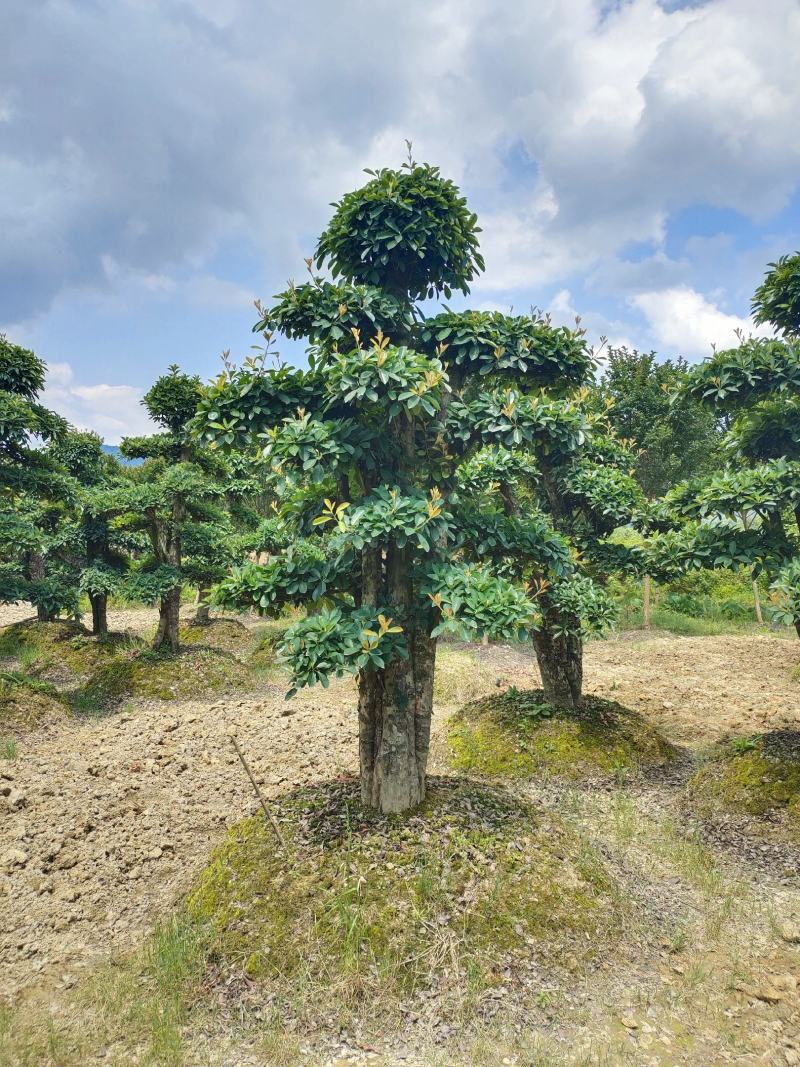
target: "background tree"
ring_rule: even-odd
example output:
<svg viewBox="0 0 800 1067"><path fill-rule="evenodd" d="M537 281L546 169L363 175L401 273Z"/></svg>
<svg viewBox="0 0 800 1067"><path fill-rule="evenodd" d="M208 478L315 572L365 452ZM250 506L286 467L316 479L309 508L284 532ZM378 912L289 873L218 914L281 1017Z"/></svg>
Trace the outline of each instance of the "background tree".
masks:
<svg viewBox="0 0 800 1067"><path fill-rule="evenodd" d="M88 595L92 614L92 633L103 637L108 631L108 596L121 590L129 564L128 543L113 527L114 502L117 488L124 483L124 470L114 457L104 452L101 437L91 432L82 432L71 428L49 444L47 454L76 481L77 488L73 495L69 512L65 517L65 550L74 569L78 592Z"/></svg>
<svg viewBox="0 0 800 1067"><path fill-rule="evenodd" d="M609 350L598 388L600 399L612 402L609 417L617 435L626 441L635 453L635 476L648 498L657 498L680 482L692 477L712 472L718 464L723 430L716 415L683 388L689 373L689 365L683 358L658 360L655 353L620 347Z"/></svg>
<svg viewBox="0 0 800 1067"><path fill-rule="evenodd" d="M282 649L299 687L348 671L358 676L361 780L363 801L384 811L403 811L424 797L437 636L445 632L510 637L539 621L542 589L530 590L476 557L467 526L468 504L458 471L488 445L525 449L538 445L544 457L557 439L565 454L583 441L584 422L563 395L589 378L593 365L582 336L534 316L511 317L449 312L425 321L416 306L419 300L463 291L483 265L477 244L478 224L455 186L433 167L410 162L400 170L373 171L366 186L343 197L317 247L316 265L330 267L333 282L314 275L301 286L291 284L255 327L310 339L308 372L249 359L240 369L229 368L206 393L196 423L203 440L229 446L263 437L274 470L282 515L296 536L287 551L268 565L240 567L221 587L222 600L270 612L287 602L311 602L312 613L289 629ZM528 525L520 518L529 553L536 536L555 537L548 520L537 515ZM558 557L565 570L574 571L566 550ZM572 609L582 612L590 599L582 596Z"/></svg>
<svg viewBox="0 0 800 1067"><path fill-rule="evenodd" d="M188 427L197 409L201 388L199 378L181 373L175 364L146 393L142 401L152 419L163 431L146 437L122 439L121 453L129 459L141 459L145 462L129 471L129 482L107 501L115 513L115 529L146 532L152 550L126 582L129 596L159 603L159 621L153 648L179 651L179 617L182 585L188 583L205 587L221 576L232 560L225 546L232 532L226 511L218 503L225 489L215 478L220 465L192 440Z"/></svg>
<svg viewBox="0 0 800 1067"><path fill-rule="evenodd" d="M0 557L0 599L6 602L30 601L36 607L39 620L54 619L62 611L77 612L78 594L73 569L61 557L64 518L77 490L77 484L42 444L59 440L68 430L66 421L40 404L38 398L45 385L46 365L33 352L10 342L4 335L0 335Z"/></svg>

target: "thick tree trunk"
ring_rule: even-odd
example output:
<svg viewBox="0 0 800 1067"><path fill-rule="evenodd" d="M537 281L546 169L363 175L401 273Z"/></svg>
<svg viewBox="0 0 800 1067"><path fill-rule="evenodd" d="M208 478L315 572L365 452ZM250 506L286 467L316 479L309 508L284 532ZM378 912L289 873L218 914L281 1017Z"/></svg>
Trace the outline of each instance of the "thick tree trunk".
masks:
<svg viewBox="0 0 800 1067"><path fill-rule="evenodd" d="M580 636L569 635L555 636L545 623L540 630L534 633L534 645L543 686L546 701L556 707L575 711L579 706L582 694L582 658L583 650Z"/></svg>
<svg viewBox="0 0 800 1067"><path fill-rule="evenodd" d="M420 804L425 797L427 760L429 751L435 654L435 642L424 634L410 639L412 649L408 660L395 660L383 671L367 670L359 677L359 746L362 802L386 814L403 812Z"/></svg>
<svg viewBox="0 0 800 1067"><path fill-rule="evenodd" d="M760 592L758 582L754 579L752 582L752 586L756 619L759 625L763 625L763 616L760 597Z"/></svg>
<svg viewBox="0 0 800 1067"><path fill-rule="evenodd" d="M94 635L104 636L108 633L107 610L107 594L103 593L89 595L92 611L92 631Z"/></svg>
<svg viewBox="0 0 800 1067"><path fill-rule="evenodd" d="M409 550L390 546L385 558L385 583L388 601L403 614L402 622L409 653L408 658L393 660L385 670L368 669L359 675L359 746L362 802L385 813L403 812L420 804L425 796L427 763L430 740L436 641L429 636L432 627L429 610L415 611ZM361 597L364 607L378 607L384 576L384 562L380 548L373 546L365 549L362 555Z"/></svg>
<svg viewBox="0 0 800 1067"><path fill-rule="evenodd" d="M159 611L159 624L153 644L154 650L163 650L167 649L176 653L179 649L179 616L181 592L180 587L176 587L160 599Z"/></svg>

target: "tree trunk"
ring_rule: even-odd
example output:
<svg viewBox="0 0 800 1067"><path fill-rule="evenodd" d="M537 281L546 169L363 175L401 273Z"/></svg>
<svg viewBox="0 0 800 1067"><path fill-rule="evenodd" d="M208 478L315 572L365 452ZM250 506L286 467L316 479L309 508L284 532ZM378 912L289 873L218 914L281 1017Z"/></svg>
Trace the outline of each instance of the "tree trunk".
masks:
<svg viewBox="0 0 800 1067"><path fill-rule="evenodd" d="M198 591L197 606L194 621L195 625L203 626L210 624L210 604L208 600L210 589L200 587Z"/></svg>
<svg viewBox="0 0 800 1067"><path fill-rule="evenodd" d="M417 806L425 798L427 762L430 740L436 643L429 635L433 625L430 610L415 611L409 549L390 546L386 552L385 581L387 600L403 614L402 622L409 653L408 658L394 660L383 670L367 669L359 675L359 747L362 803L385 813L398 813ZM384 560L378 546L368 546L362 553L361 597L364 607L378 607L384 578Z"/></svg>
<svg viewBox="0 0 800 1067"><path fill-rule="evenodd" d="M429 751L435 655L435 641L424 635L409 638L411 650L408 660L394 660L384 671L366 670L359 676L359 747L362 803L385 813L400 813L418 805L425 799L427 758Z"/></svg>
<svg viewBox="0 0 800 1067"><path fill-rule="evenodd" d="M643 626L646 630L651 628L651 579L649 575L644 575L643 580Z"/></svg>
<svg viewBox="0 0 800 1067"><path fill-rule="evenodd" d="M89 594L92 611L92 630L93 634L101 636L106 636L108 632L107 611L107 593Z"/></svg>
<svg viewBox="0 0 800 1067"><path fill-rule="evenodd" d="M180 587L176 587L161 598L159 609L159 622L157 632L153 644L154 650L163 650L167 648L174 653L179 650L179 616L181 593Z"/></svg>
<svg viewBox="0 0 800 1067"><path fill-rule="evenodd" d="M534 633L533 640L544 691L545 700L556 707L569 710L575 710L579 707L581 699L583 674L582 667L582 640L580 636L570 635L555 636L545 621L541 629Z"/></svg>
<svg viewBox="0 0 800 1067"><path fill-rule="evenodd" d="M759 625L763 625L763 616L760 598L760 592L757 580L752 580L752 586L756 618Z"/></svg>
<svg viewBox="0 0 800 1067"><path fill-rule="evenodd" d="M29 564L28 571L31 582L42 582L45 578L45 565L43 556L37 552L31 552L29 559ZM43 604L37 604L37 618L39 622L46 622L53 621L55 616Z"/></svg>

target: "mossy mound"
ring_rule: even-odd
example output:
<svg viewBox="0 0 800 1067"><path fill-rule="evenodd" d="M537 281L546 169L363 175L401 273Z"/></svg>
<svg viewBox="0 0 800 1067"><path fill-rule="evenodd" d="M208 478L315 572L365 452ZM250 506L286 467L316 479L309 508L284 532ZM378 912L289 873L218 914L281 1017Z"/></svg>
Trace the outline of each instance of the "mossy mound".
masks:
<svg viewBox="0 0 800 1067"><path fill-rule="evenodd" d="M525 777L546 774L575 779L593 774L609 775L625 771L636 773L647 767L662 765L676 756L676 750L638 714L616 703L588 695L577 712L560 711L547 704L541 690L521 691L511 688L503 692L468 704L451 720L448 738L453 766L458 770L493 777Z"/></svg>
<svg viewBox="0 0 800 1067"><path fill-rule="evenodd" d="M252 633L244 624L232 619L212 619L206 624L186 623L181 626L179 638L182 645L197 645L222 650L241 657L248 656L255 642Z"/></svg>
<svg viewBox="0 0 800 1067"><path fill-rule="evenodd" d="M4 628L0 635L0 660L11 662L27 675L56 685L64 689L75 688L90 677L99 667L126 653L144 646L140 639L127 634L108 634L102 637L95 636L79 623L66 620L47 622L29 620Z"/></svg>
<svg viewBox="0 0 800 1067"><path fill-rule="evenodd" d="M278 654L278 647L281 643L287 630L297 619L293 617L284 617L279 619L269 620L263 620L261 624L252 631L254 643L248 661L251 667L261 673L271 671L279 665Z"/></svg>
<svg viewBox="0 0 800 1067"><path fill-rule="evenodd" d="M705 764L690 780L687 786L687 795L692 805L709 815L724 813L764 817L783 822L787 831L793 836L800 836L800 733L792 731L777 731L772 733L737 740L720 745Z"/></svg>
<svg viewBox="0 0 800 1067"><path fill-rule="evenodd" d="M122 701L131 699L172 701L193 699L249 686L254 682L253 672L233 655L222 651L198 646L186 648L176 654L163 653L147 650L121 656L99 668L82 688L72 695L73 704L80 710L88 710L109 708Z"/></svg>
<svg viewBox="0 0 800 1067"><path fill-rule="evenodd" d="M46 721L63 717L65 708L54 687L47 683L28 677L17 672L1 672L0 677L0 728L14 731L31 729Z"/></svg>
<svg viewBox="0 0 800 1067"><path fill-rule="evenodd" d="M437 1014L477 1007L492 988L504 984L510 973L544 965L560 971L585 972L597 952L615 946L628 908L596 852L551 816L541 816L503 790L457 780L433 779L425 805L406 817L381 816L362 809L357 784L338 782L301 790L276 802L275 809L287 846L279 849L271 827L262 817L247 819L235 826L215 852L188 901L189 915L201 928L211 958L222 975L244 972L265 986L268 998L303 1004L308 1017L337 1010L342 1020L368 1006L370 1019L397 1009L400 1001L437 999Z"/></svg>

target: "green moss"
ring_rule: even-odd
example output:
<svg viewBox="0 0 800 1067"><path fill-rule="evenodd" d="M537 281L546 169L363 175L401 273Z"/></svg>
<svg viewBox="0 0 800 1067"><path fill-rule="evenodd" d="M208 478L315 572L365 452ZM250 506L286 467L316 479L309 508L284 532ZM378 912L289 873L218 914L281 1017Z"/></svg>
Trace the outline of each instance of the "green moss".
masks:
<svg viewBox="0 0 800 1067"><path fill-rule="evenodd" d="M89 708L110 707L123 700L134 698L145 700L186 700L253 685L254 676L250 669L229 653L202 647L184 649L176 655L149 651L139 651L120 656L98 668L83 687L74 694L75 699Z"/></svg>
<svg viewBox="0 0 800 1067"><path fill-rule="evenodd" d="M65 709L54 687L39 680L27 677L17 672L1 672L0 677L0 724L4 729L23 730L32 728L49 719L63 717Z"/></svg>
<svg viewBox="0 0 800 1067"><path fill-rule="evenodd" d="M268 986L271 995L302 999L307 1012L329 1013L333 1004L346 1013L368 1003L372 1014L429 989L459 1002L503 981L505 969L571 957L573 968L584 969L600 947L611 947L620 935L624 907L598 856L560 823L540 816L506 792L461 781L434 780L424 807L404 818L379 816L361 808L356 784L338 783L302 790L278 802L277 811L287 843L286 852L278 849L270 826L260 817L236 825L213 855L189 899L189 914L205 931L209 951L223 971L243 971Z"/></svg>
<svg viewBox="0 0 800 1067"><path fill-rule="evenodd" d="M0 660L12 661L26 674L55 684L63 689L74 689L87 679L97 668L134 649L143 647L142 640L127 634L108 634L101 637L93 635L79 623L65 620L46 622L28 620L5 628L0 635Z"/></svg>
<svg viewBox="0 0 800 1067"><path fill-rule="evenodd" d="M240 657L248 655L253 648L254 640L252 632L240 622L232 619L211 619L208 624L199 625L195 623L188 623L181 626L179 638L182 645L197 645L229 652Z"/></svg>
<svg viewBox="0 0 800 1067"><path fill-rule="evenodd" d="M592 697L585 697L580 712L560 712L546 704L542 691L520 692L512 688L505 692L468 704L451 720L448 738L453 765L458 770L493 777L511 776L526 777L544 774L575 778L594 773L610 774L624 770L636 772L645 766L662 764L674 757L675 749L639 715L615 703Z"/></svg>
<svg viewBox="0 0 800 1067"><path fill-rule="evenodd" d="M719 746L706 763L689 781L687 791L690 801L707 814L722 812L756 816L785 817L786 828L793 836L800 833L800 734L788 731L779 731L735 741Z"/></svg>

